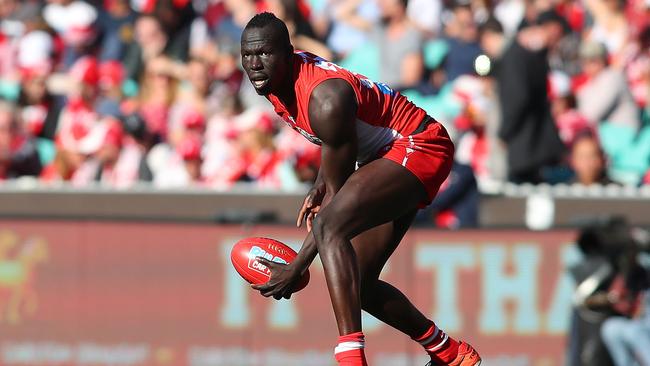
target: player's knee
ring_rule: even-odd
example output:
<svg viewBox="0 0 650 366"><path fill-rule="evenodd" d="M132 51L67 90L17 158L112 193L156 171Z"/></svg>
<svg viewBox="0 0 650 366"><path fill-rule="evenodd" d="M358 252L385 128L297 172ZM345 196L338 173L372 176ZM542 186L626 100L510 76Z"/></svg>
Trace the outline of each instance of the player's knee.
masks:
<svg viewBox="0 0 650 366"><path fill-rule="evenodd" d="M340 241L336 239L346 238L345 226L341 220L334 214L334 215L328 211L320 214L314 219L312 229L317 243L322 243L336 241Z"/></svg>
<svg viewBox="0 0 650 366"><path fill-rule="evenodd" d="M314 222L319 221L321 233L324 238L328 237L333 239L340 238L348 240L352 239L358 232L357 226L363 222L363 216L355 209L354 205L347 204L343 206L339 205L328 207L319 213Z"/></svg>

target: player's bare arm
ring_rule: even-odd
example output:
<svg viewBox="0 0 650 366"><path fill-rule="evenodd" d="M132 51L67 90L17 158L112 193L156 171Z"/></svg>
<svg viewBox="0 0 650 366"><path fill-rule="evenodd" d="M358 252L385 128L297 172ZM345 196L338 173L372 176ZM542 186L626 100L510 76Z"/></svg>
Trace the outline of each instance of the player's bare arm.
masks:
<svg viewBox="0 0 650 366"><path fill-rule="evenodd" d="M309 106L309 113L311 125L318 137L323 141L322 150L321 166L315 186L307 196L299 213L298 224L302 222L304 216L308 226L308 235L296 259L289 265L278 264L261 258L257 259L270 268L272 275L270 280L265 284L251 286L264 296L278 299L285 298L289 299L294 285L301 278L301 274L309 267L318 252L311 229L311 222L320 208L325 207L354 171L356 162L357 140L354 121L357 105L354 92L346 81L339 79L331 79L323 82L316 87L312 93Z"/></svg>

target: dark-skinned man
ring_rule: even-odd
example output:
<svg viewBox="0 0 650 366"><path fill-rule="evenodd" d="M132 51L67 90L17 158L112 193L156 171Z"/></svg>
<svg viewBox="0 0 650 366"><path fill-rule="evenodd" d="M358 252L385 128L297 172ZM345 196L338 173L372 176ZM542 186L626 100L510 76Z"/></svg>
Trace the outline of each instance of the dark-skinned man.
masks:
<svg viewBox="0 0 650 366"><path fill-rule="evenodd" d="M335 357L340 366L366 366L361 319L361 309L406 334L423 346L431 358L430 365L474 366L480 364L480 356L469 344L452 339L427 318L395 287L379 279L380 272L408 229L417 210L431 202L451 168L454 148L444 128L422 110L384 84L374 82L343 69L317 56L304 52L294 52L285 24L271 13L261 13L252 18L245 28L241 40L242 65L257 93L266 97L286 123L312 142L322 146L322 162L316 183L305 199L297 220L298 227L305 221L309 233L296 259L288 266L257 258L271 270L271 279L265 284L252 286L265 297L290 298L293 286L318 253L323 264L328 288L340 335Z"/></svg>

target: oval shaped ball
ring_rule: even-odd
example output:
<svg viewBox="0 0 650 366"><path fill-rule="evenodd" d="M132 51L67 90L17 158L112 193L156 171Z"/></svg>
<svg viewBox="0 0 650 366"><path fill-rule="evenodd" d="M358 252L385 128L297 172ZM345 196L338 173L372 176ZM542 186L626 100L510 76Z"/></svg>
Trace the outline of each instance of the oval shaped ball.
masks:
<svg viewBox="0 0 650 366"><path fill-rule="evenodd" d="M267 282L270 278L270 270L264 265L255 259L258 257L263 257L274 262L287 264L292 262L296 258L297 254L292 248L281 242L273 239L260 237L251 237L239 240L233 247L231 251L231 260L232 264L235 269L243 279L252 284L262 284ZM296 285L294 292L301 290L308 284L310 277L309 270L306 270L301 279Z"/></svg>

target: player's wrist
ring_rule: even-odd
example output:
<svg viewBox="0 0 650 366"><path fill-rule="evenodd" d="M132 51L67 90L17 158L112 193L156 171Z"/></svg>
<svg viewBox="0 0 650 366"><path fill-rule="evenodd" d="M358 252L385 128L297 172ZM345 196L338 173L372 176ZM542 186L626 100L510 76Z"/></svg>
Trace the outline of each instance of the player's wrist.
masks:
<svg viewBox="0 0 650 366"><path fill-rule="evenodd" d="M305 265L304 260L298 257L296 259L287 265L287 269L291 271L293 277L299 277L305 271L308 266Z"/></svg>

